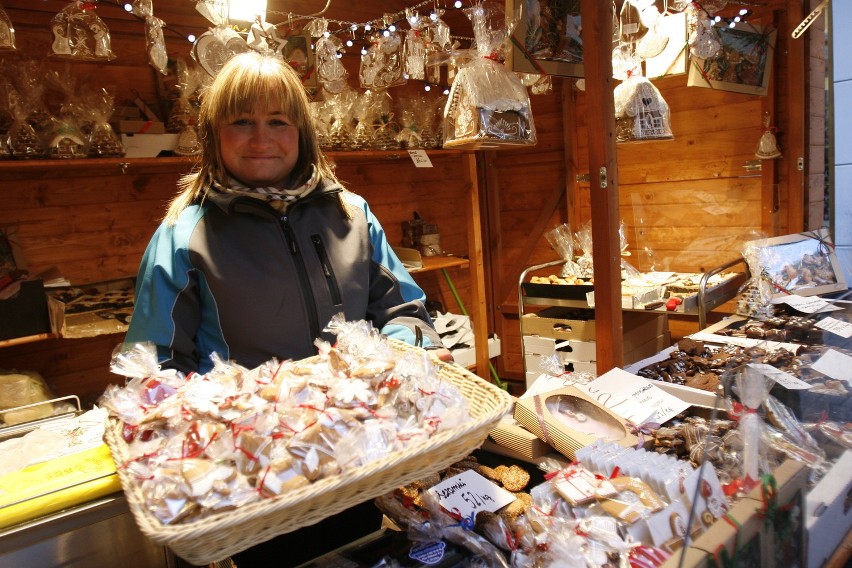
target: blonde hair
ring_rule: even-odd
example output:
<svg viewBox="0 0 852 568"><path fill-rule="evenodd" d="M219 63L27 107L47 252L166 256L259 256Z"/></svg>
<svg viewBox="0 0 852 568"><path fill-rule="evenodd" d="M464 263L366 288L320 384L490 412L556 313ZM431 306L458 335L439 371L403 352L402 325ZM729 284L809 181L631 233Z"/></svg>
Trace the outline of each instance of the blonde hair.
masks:
<svg viewBox="0 0 852 568"><path fill-rule="evenodd" d="M201 105L197 125L198 137L202 147L197 169L179 180L179 192L169 205L164 219L173 224L186 207L202 201L214 180L226 181L226 172L221 159L218 134L220 126L229 122L244 112L252 112L256 107L267 108L269 103L275 103L297 126L299 133L298 159L291 176L295 186L307 181L315 166L320 177L336 181L333 169L320 147L311 115L308 95L295 71L281 59L255 52L248 52L234 56L225 64L212 83L201 95Z"/></svg>

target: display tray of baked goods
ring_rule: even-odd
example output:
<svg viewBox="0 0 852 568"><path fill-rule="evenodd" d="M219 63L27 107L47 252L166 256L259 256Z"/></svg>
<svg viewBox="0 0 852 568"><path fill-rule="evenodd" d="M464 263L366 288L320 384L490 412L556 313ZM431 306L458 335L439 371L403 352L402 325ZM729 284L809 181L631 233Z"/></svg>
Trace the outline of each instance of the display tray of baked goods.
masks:
<svg viewBox="0 0 852 568"><path fill-rule="evenodd" d="M639 274L624 278L621 285L622 307L626 309L656 309L680 312L693 312L699 309L700 286L703 274L697 273L653 272ZM561 300L587 301L589 293L594 291L594 279L550 274L546 276L531 276L530 281L521 283L523 294L528 298L537 298ZM743 272L722 272L710 276L705 284L704 294L705 302L712 307L720 304L735 296L739 288L747 280ZM669 304L667 300L677 299Z"/></svg>
<svg viewBox="0 0 852 568"><path fill-rule="evenodd" d="M167 546L191 564L202 565L219 560L274 537L311 524L449 466L480 446L493 426L512 406L509 394L457 365L441 363L421 349L383 338L390 348L376 348L379 358L371 358L366 341L342 341L340 334L334 348L326 344L315 357L299 361L271 362L249 371L220 361L202 382L186 376L174 381L167 375L132 378L128 386L105 392L100 403L111 410L106 436L130 510L143 533L155 543ZM237 388L235 394L192 397L199 390L226 388ZM184 422L181 432L167 430ZM140 416L133 405L147 407ZM143 399L121 406L139 394ZM153 395L157 405L144 402ZM160 440L160 447L145 446Z"/></svg>

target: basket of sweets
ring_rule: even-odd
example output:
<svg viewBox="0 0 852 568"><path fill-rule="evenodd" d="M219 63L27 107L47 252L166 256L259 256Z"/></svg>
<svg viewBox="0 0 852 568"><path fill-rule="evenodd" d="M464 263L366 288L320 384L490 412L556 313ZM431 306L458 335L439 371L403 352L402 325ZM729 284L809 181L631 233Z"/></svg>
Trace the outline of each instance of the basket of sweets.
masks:
<svg viewBox="0 0 852 568"><path fill-rule="evenodd" d="M215 358L215 368L205 375L158 371L153 345L133 344L113 356L112 371L132 378L125 387L109 387L99 402L111 412L105 435L130 509L143 534L196 566L215 562L274 537L304 527L449 466L479 447L495 424L511 408L511 395L457 365L440 363L421 349L383 337L366 322L346 322L337 317L327 328L338 336L334 346L318 339L319 355L299 361L272 361L251 370Z"/></svg>

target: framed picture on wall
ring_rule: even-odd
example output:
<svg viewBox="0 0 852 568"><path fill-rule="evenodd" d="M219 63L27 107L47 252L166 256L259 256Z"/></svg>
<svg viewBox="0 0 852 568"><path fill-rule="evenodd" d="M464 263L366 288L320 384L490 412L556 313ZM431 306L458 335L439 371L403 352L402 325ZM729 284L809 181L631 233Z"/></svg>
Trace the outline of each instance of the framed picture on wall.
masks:
<svg viewBox="0 0 852 568"><path fill-rule="evenodd" d="M826 228L821 230L751 241L758 251L761 270L773 285L773 297L782 297L790 293L802 296L809 296L847 290L843 269L838 260Z"/></svg>
<svg viewBox="0 0 852 568"><path fill-rule="evenodd" d="M584 74L580 13L580 0L506 0L506 12L511 14L519 20L511 36L510 67L514 72L583 78Z"/></svg>
<svg viewBox="0 0 852 568"><path fill-rule="evenodd" d="M713 28L718 31L721 47L714 57L706 59L693 58L689 69L688 86L702 87L762 96L767 94L771 72L777 30L764 32L760 26L748 24L742 24L734 28L724 27Z"/></svg>

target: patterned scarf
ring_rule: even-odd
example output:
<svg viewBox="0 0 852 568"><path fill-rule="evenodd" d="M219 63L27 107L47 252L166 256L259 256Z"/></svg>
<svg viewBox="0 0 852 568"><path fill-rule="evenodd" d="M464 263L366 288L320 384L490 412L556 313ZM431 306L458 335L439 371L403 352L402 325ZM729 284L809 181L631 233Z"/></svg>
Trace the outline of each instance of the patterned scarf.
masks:
<svg viewBox="0 0 852 568"><path fill-rule="evenodd" d="M245 196L264 201L268 203L278 211L285 212L296 201L312 192L319 185L320 177L317 168L312 165L310 178L303 184L295 188L275 187L250 187L245 185L233 178L229 178L227 185L214 180L213 185L215 190L221 193Z"/></svg>

